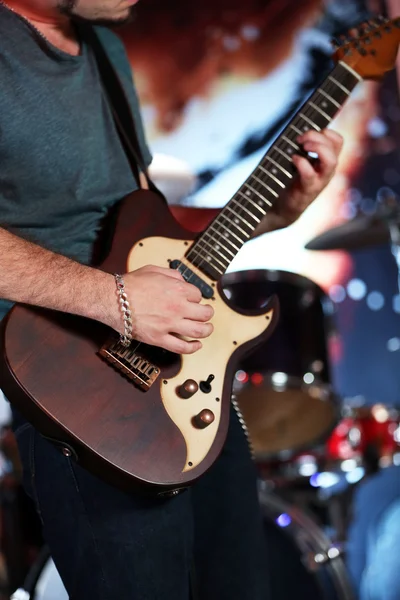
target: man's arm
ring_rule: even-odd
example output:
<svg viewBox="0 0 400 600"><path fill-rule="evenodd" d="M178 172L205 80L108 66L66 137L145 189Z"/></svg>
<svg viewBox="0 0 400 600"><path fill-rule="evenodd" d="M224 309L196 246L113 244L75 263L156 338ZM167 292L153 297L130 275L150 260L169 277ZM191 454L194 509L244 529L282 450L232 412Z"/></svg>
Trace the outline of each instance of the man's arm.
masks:
<svg viewBox="0 0 400 600"><path fill-rule="evenodd" d="M0 227L0 297L17 302L26 303L71 313L95 319L107 324L112 322L113 307L119 318L117 305L105 308L105 297L108 297L111 305L115 288L113 276L100 270L85 266L61 255L52 252L12 234Z"/></svg>
<svg viewBox="0 0 400 600"><path fill-rule="evenodd" d="M75 314L97 320L122 333L124 328L113 275L81 264L22 239L0 228L0 297L10 300ZM210 322L214 312L211 306L200 304L202 298L199 289L183 280L182 274L174 270L150 265L124 275L126 291L133 313L134 337L138 340L181 354L192 353L201 348L200 339L210 336L213 328Z"/></svg>

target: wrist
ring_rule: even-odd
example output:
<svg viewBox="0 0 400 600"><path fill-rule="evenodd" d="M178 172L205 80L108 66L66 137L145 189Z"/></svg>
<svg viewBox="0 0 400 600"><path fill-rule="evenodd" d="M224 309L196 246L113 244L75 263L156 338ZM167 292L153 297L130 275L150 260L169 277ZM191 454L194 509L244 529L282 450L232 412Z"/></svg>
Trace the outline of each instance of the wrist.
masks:
<svg viewBox="0 0 400 600"><path fill-rule="evenodd" d="M102 323L121 333L123 332L123 322L120 311L114 275L98 269L91 268L91 274L89 283L90 287L89 293L91 300L86 316Z"/></svg>
<svg viewBox="0 0 400 600"><path fill-rule="evenodd" d="M133 339L133 325L132 312L127 293L125 289L125 282L123 276L119 274L115 274L114 277L115 278L116 292L118 299L119 306L124 328L123 333L120 334L120 341L123 346L129 347Z"/></svg>

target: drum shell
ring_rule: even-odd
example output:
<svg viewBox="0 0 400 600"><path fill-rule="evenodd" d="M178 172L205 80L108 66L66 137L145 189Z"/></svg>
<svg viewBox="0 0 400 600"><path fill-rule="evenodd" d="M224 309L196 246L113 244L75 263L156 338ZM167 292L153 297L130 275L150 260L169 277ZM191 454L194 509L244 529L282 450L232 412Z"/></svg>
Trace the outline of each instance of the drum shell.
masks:
<svg viewBox="0 0 400 600"><path fill-rule="evenodd" d="M270 338L240 363L234 387L235 400L247 426L256 459L262 461L274 458L284 453L285 457L323 442L333 429L339 418L339 403L331 382L331 368L329 352L329 338L334 334L333 305L320 287L308 279L297 274L280 271L256 270L228 274L222 278L222 289L232 304L246 310L259 310L266 305L272 294L279 298L280 314L278 323Z"/></svg>
<svg viewBox="0 0 400 600"><path fill-rule="evenodd" d="M328 337L334 333L333 308L332 303L319 286L307 278L296 274L282 271L262 270L253 270L227 274L222 278L222 288L233 304L245 309L259 309L266 305L269 297L276 294L279 300L280 316L278 323L267 342L242 361L241 368L249 373L282 372L292 377L302 379L307 372L313 373L320 382L331 384L331 372L328 351Z"/></svg>
<svg viewBox="0 0 400 600"><path fill-rule="evenodd" d="M267 546L267 561L270 583L270 595L273 600L288 600L292 598L299 600L356 600L349 579L348 573L342 556L343 552L340 546L333 544L331 540L322 530L313 518L295 506L285 501L278 495L265 490L265 484L261 481L259 494Z"/></svg>

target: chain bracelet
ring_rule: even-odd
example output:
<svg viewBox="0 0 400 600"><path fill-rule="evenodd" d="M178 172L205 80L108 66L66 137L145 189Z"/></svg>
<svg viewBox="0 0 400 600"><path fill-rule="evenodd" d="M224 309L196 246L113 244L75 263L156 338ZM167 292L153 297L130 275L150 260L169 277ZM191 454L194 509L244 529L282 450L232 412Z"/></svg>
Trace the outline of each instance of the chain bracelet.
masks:
<svg viewBox="0 0 400 600"><path fill-rule="evenodd" d="M123 346L129 347L133 339L132 333L133 329L132 313L128 299L125 289L125 285L123 277L119 274L114 274L117 289L118 299L123 320L124 326L124 333L120 335L120 341Z"/></svg>

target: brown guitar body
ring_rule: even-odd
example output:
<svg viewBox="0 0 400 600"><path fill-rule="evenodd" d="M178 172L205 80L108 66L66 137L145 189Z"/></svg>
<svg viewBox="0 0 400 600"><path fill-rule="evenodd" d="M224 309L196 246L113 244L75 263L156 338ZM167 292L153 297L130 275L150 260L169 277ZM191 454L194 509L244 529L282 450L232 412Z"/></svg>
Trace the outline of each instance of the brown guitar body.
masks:
<svg viewBox="0 0 400 600"><path fill-rule="evenodd" d="M44 435L70 445L82 465L114 484L129 490L136 483L158 488L158 493L190 485L210 467L221 451L227 432L233 375L238 358L247 350L265 340L277 315L274 301L258 316L240 314L228 306L215 283L198 271L203 280L215 287L215 295L211 302L215 308L214 333L205 342L202 350L190 356L181 356L144 345L140 348L161 370L160 376L148 390L144 391L99 356L99 350L112 334L111 330L95 321L52 311L17 305L11 310L4 323L0 386L10 400ZM125 272L149 264L168 267L168 260L183 259L194 237L174 220L162 198L154 192L138 191L122 202L119 212L110 252L101 268L110 272ZM215 376L211 393L205 394L200 390L190 398L184 399L178 395L179 388L186 380L205 381L211 373ZM212 410L216 420L206 428L195 427L193 418L204 409Z"/></svg>

